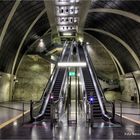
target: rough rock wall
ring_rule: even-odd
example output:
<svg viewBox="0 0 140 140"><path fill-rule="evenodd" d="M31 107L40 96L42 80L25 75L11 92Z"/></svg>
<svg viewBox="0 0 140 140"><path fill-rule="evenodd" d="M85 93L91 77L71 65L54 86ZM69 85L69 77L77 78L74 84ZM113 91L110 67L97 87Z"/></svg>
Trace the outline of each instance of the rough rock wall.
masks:
<svg viewBox="0 0 140 140"><path fill-rule="evenodd" d="M25 57L22 62L17 73L17 79L15 84L15 88L13 90L13 100L23 100L28 101L32 99L33 100L39 100L42 94L47 82L50 75L50 64L45 60L37 56L28 56L30 55L26 56Z"/></svg>

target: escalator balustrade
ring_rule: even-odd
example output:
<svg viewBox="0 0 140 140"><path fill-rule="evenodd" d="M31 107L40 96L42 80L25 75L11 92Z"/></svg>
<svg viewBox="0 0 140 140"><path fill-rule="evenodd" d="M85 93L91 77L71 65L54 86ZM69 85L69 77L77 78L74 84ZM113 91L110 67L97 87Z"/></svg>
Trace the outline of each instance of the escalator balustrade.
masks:
<svg viewBox="0 0 140 140"><path fill-rule="evenodd" d="M95 70L94 72L92 68L91 70L91 65L94 65L90 63L89 64L88 57L90 56L86 56L90 54L86 53L85 52L84 46L80 45L78 45L78 53L79 61L81 62L85 62L87 63L87 67L82 67L81 70L83 76L85 92L87 97L88 102L90 103L90 97L92 96L94 100L92 105L90 105L91 113L91 117L94 119L102 119L100 118L107 120L111 120L111 117L106 110L104 100L102 100L102 96L98 94L102 94L100 93L101 87L99 90L99 85L97 84L99 84L96 78L95 77Z"/></svg>

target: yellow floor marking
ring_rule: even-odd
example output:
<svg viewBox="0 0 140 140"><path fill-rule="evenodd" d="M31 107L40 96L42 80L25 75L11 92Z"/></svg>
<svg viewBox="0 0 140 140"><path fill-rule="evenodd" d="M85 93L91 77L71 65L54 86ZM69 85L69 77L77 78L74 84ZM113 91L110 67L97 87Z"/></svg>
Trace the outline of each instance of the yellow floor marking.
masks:
<svg viewBox="0 0 140 140"><path fill-rule="evenodd" d="M22 117L23 115L23 113L22 113L17 116L5 122L0 125L0 129L1 129L6 126L10 124L16 120ZM135 120L131 118L127 117L123 115L121 116L126 119L136 123L139 124L140 124L140 121ZM28 113L30 110L28 110L24 112L24 115ZM120 116L120 114L116 114L119 116Z"/></svg>
<svg viewBox="0 0 140 140"><path fill-rule="evenodd" d="M17 116L1 124L0 125L0 129L1 129L6 126L18 119L22 117L23 115L23 113L22 113ZM24 112L24 115L28 113L30 110L28 110Z"/></svg>
<svg viewBox="0 0 140 140"><path fill-rule="evenodd" d="M140 121L135 120L131 118L127 117L123 115L121 116L126 119L136 123L139 124L140 124ZM120 114L116 114L119 116L120 116Z"/></svg>

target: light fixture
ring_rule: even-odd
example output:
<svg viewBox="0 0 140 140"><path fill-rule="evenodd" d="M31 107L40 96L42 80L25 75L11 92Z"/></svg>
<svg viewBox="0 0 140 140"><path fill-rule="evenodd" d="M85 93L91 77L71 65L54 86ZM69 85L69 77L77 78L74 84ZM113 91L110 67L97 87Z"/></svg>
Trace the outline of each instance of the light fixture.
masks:
<svg viewBox="0 0 140 140"><path fill-rule="evenodd" d="M45 46L42 38L41 40L40 38L39 47L43 48Z"/></svg>
<svg viewBox="0 0 140 140"><path fill-rule="evenodd" d="M71 3L75 2L75 0L70 0Z"/></svg>
<svg viewBox="0 0 140 140"><path fill-rule="evenodd" d="M60 67L86 67L86 62L59 62L58 65Z"/></svg>
<svg viewBox="0 0 140 140"><path fill-rule="evenodd" d="M79 37L78 40L79 41L82 43L83 41L83 37Z"/></svg>
<svg viewBox="0 0 140 140"><path fill-rule="evenodd" d="M70 0L70 3L79 2L79 0Z"/></svg>
<svg viewBox="0 0 140 140"><path fill-rule="evenodd" d="M53 99L54 97L53 98L52 94L50 98Z"/></svg>
<svg viewBox="0 0 140 140"><path fill-rule="evenodd" d="M17 121L16 121L12 123L14 124L12 125L17 126Z"/></svg>
<svg viewBox="0 0 140 140"><path fill-rule="evenodd" d="M94 97L92 96L90 96L89 100L90 104L93 104L94 102Z"/></svg>
<svg viewBox="0 0 140 140"><path fill-rule="evenodd" d="M73 34L70 32L65 32L64 31L63 36L71 36Z"/></svg>

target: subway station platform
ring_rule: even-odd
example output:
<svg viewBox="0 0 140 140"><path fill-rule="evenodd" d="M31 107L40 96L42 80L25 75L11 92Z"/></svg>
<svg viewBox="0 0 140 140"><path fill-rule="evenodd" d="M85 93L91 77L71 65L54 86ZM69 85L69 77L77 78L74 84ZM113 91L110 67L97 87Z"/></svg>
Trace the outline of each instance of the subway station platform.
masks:
<svg viewBox="0 0 140 140"><path fill-rule="evenodd" d="M67 139L78 140L104 139L131 139L135 140L140 138L140 122L138 119L139 115L138 110L139 112L139 108L136 104L128 103L124 102L122 106L122 122L120 121L121 119L118 115L115 116L117 121L115 124L98 121L94 122L92 126L85 121L84 114L82 114L79 110L78 115L78 121L76 125L75 121L71 121L68 125L66 118L66 114L63 115L60 119L59 123L54 123L52 126L50 122L41 121L39 122L35 122L31 123L28 111L29 107L29 104L25 104L25 114L24 119L23 121L22 112L22 103L1 103L0 105L2 109L1 113L0 114L0 123L1 121L0 128L1 126L0 133L0 139L13 139L11 140L18 139L50 139L54 140L58 139L63 140ZM119 104L117 104L116 107L116 113L120 114L119 109Z"/></svg>
<svg viewBox="0 0 140 140"><path fill-rule="evenodd" d="M21 140L19 139L46 140L110 140L114 139L119 140L125 139L140 140L140 0L0 0L0 140Z"/></svg>

